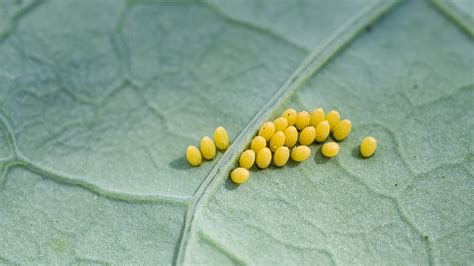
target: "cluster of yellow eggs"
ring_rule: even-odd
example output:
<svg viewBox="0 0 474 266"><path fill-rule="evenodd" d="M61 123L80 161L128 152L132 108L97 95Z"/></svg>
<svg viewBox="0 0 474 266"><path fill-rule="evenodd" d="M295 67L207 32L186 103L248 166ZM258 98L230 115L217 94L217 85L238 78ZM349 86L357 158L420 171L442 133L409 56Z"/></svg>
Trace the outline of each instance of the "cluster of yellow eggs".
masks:
<svg viewBox="0 0 474 266"><path fill-rule="evenodd" d="M290 158L296 162L301 162L309 158L311 151L308 146L314 142L321 143L327 140L331 132L335 140L341 141L348 137L352 128L352 124L350 120L346 119L341 120L339 112L333 110L326 114L323 108L316 108L311 114L306 111L302 111L298 112L294 109L288 109L279 117L272 122L270 121L263 123L258 132L258 135L254 137L250 144L250 148L244 151L239 158L239 167L234 169L231 173L231 177L232 181L238 184L246 182L249 177L249 170L254 164L260 169L265 169L272 163L277 167L284 167ZM373 137L366 137L361 144L361 155L364 157L369 157L375 152L376 142ZM337 155L339 151L339 145L335 142L330 141L323 144L321 151L322 155L329 158Z"/></svg>
<svg viewBox="0 0 474 266"><path fill-rule="evenodd" d="M197 166L201 165L203 156L207 160L213 160L216 155L216 148L222 151L226 150L229 145L229 137L226 129L222 127L218 127L214 132L214 140L207 136L205 136L201 139L200 146L200 150L196 146L190 145L188 146L186 152L186 158L189 164L193 166Z"/></svg>

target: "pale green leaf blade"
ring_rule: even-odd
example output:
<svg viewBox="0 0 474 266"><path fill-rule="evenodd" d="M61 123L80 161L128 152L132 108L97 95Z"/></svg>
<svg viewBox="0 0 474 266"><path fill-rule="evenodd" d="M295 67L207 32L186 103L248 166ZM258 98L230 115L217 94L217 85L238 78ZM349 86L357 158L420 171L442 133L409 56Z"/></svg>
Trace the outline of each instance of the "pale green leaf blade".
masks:
<svg viewBox="0 0 474 266"><path fill-rule="evenodd" d="M353 120L353 131L348 140L342 142L340 155L333 159L325 159L319 154L319 145L312 145L312 158L300 164L291 163L283 169L252 170L250 182L237 187L228 178L228 172L222 172L204 193L195 210L184 261L189 264L211 261L215 258L225 264L311 264L316 261L322 264L468 264L474 259L471 250L474 200L472 190L474 185L472 176L474 127L472 103L474 99L474 42L429 3L421 1L407 1L357 39L282 104L276 104L270 119L289 106L311 110L316 107L337 108L343 116ZM374 135L379 140L379 147L374 157L364 160L358 155L358 143L366 135ZM235 158L226 167L226 171L235 166Z"/></svg>
<svg viewBox="0 0 474 266"><path fill-rule="evenodd" d="M309 32L308 36L285 36L289 31L268 30L264 23L239 21L240 17L230 18L209 4L189 1L87 1L2 1L0 11L2 15L0 34L0 126L2 137L0 142L1 170L0 215L0 262L10 264L96 264L118 263L141 264L172 264L176 259L186 210L195 191L219 161L221 157L198 168L188 167L183 156L186 145L196 144L203 135L211 135L214 128L221 125L226 127L234 138L276 93L295 71L296 80L303 79L295 69L302 69L307 76L316 70L363 28L391 6L393 2L374 1L342 2L336 7L322 7L318 12L340 10L338 16L316 16L307 18L304 25L293 24L291 17L300 15L292 12L286 18L289 27ZM308 51L329 43L331 50L320 51L324 58L318 65L303 61L320 50ZM299 8L310 8L311 2L300 2ZM289 2L278 7L294 6Z"/></svg>

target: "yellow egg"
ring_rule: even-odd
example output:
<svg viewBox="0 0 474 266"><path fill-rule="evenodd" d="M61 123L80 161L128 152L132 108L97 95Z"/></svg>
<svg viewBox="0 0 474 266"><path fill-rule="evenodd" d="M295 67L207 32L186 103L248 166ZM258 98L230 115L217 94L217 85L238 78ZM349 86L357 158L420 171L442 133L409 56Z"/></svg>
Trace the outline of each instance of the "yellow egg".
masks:
<svg viewBox="0 0 474 266"><path fill-rule="evenodd" d="M269 148L265 147L258 152L256 158L256 164L259 168L263 169L268 167L272 160L272 154Z"/></svg>
<svg viewBox="0 0 474 266"><path fill-rule="evenodd" d="M298 113L295 123L296 128L300 130L304 129L306 127L310 124L310 115L309 113L305 111L302 111Z"/></svg>
<svg viewBox="0 0 474 266"><path fill-rule="evenodd" d="M269 146L271 151L275 153L276 149L284 145L285 143L285 134L281 131L279 131L275 133L271 139L270 142Z"/></svg>
<svg viewBox="0 0 474 266"><path fill-rule="evenodd" d="M197 147L191 145L187 147L186 153L186 157L189 164L193 166L199 166L202 162L202 158L201 153Z"/></svg>
<svg viewBox="0 0 474 266"><path fill-rule="evenodd" d="M329 143L325 143L321 148L321 153L326 157L333 157L337 155L339 151L339 146L337 143L333 142L327 142Z"/></svg>
<svg viewBox="0 0 474 266"><path fill-rule="evenodd" d="M258 134L260 136L264 137L265 140L268 141L270 140L275 132L275 127L273 123L271 122L265 122L260 128Z"/></svg>
<svg viewBox="0 0 474 266"><path fill-rule="evenodd" d="M310 125L314 126L312 127L317 127L318 124L324 120L325 120L325 113L323 108L316 108L311 114Z"/></svg>
<svg viewBox="0 0 474 266"><path fill-rule="evenodd" d="M320 143L326 140L329 135L330 131L330 126L328 121L326 120L324 120L317 125L316 130L315 140Z"/></svg>
<svg viewBox="0 0 474 266"><path fill-rule="evenodd" d="M291 153L291 157L293 161L297 162L301 162L305 160L310 157L311 152L310 148L304 145L300 145L300 146L295 147Z"/></svg>
<svg viewBox="0 0 474 266"><path fill-rule="evenodd" d="M248 180L249 176L249 172L247 169L240 167L239 168L235 168L231 173L231 180L236 183L239 184L245 183Z"/></svg>
<svg viewBox="0 0 474 266"><path fill-rule="evenodd" d="M312 126L308 126L301 131L299 135L299 143L302 145L309 145L313 143L315 139L316 133L316 131L314 127Z"/></svg>
<svg viewBox="0 0 474 266"><path fill-rule="evenodd" d="M362 156L367 158L372 156L375 152L377 147L377 142L375 138L371 136L368 136L363 139L360 145L360 152Z"/></svg>
<svg viewBox="0 0 474 266"><path fill-rule="evenodd" d="M239 159L239 163L240 167L247 169L250 169L253 165L255 161L255 153L253 150L249 149L242 153Z"/></svg>
<svg viewBox="0 0 474 266"><path fill-rule="evenodd" d="M340 115L338 111L334 110L332 110L326 115L326 119L329 123L330 127L330 131L332 132L337 124L339 123L340 119Z"/></svg>
<svg viewBox="0 0 474 266"><path fill-rule="evenodd" d="M298 133L297 129L293 126L289 126L284 132L285 136L285 146L291 148L296 145L296 144L298 140Z"/></svg>
<svg viewBox="0 0 474 266"><path fill-rule="evenodd" d="M288 126L288 121L287 119L283 117L279 117L273 121L273 123L275 126L275 132L280 131L284 131Z"/></svg>
<svg viewBox="0 0 474 266"><path fill-rule="evenodd" d="M200 146L201 152L204 158L208 160L213 160L216 154L216 147L213 140L210 137L206 136L201 140Z"/></svg>
<svg viewBox="0 0 474 266"><path fill-rule="evenodd" d="M214 135L214 139L216 147L220 150L225 150L228 148L229 144L229 137L227 132L225 128L221 127L219 127L215 130Z"/></svg>
<svg viewBox="0 0 474 266"><path fill-rule="evenodd" d="M297 111L294 109L290 108L283 112L281 116L287 119L288 123L288 126L293 126L295 124L297 116Z"/></svg>
<svg viewBox="0 0 474 266"><path fill-rule="evenodd" d="M343 119L345 120L341 120L336 126L333 132L333 136L336 140L341 141L345 139L350 134L352 126L351 121L347 119Z"/></svg>
<svg viewBox="0 0 474 266"><path fill-rule="evenodd" d="M256 153L254 154L258 154L258 153L262 148L266 147L267 143L265 139L261 136L256 136L251 142L250 148Z"/></svg>
<svg viewBox="0 0 474 266"><path fill-rule="evenodd" d="M273 156L273 161L275 165L275 166L280 167L284 166L287 162L289 158L290 155L289 148L284 146L280 146L276 151Z"/></svg>

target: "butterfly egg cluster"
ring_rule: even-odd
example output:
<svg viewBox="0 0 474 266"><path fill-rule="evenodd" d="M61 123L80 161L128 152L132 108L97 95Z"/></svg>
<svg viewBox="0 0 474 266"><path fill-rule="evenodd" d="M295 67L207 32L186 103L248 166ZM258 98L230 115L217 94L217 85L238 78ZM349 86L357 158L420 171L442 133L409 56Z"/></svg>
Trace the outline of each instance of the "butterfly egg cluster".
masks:
<svg viewBox="0 0 474 266"><path fill-rule="evenodd" d="M217 149L223 151L227 149L229 145L229 137L226 129L222 127L218 127L214 132L214 139L212 139L208 136L204 136L201 140L198 150L197 146L189 145L186 150L186 158L188 162L191 166L198 166L202 164L203 158L207 160L213 160L216 155Z"/></svg>
<svg viewBox="0 0 474 266"><path fill-rule="evenodd" d="M260 127L256 135L252 140L249 148L241 154L238 162L239 166L231 172L231 179L236 183L240 184L244 182L248 179L248 171L255 165L257 169L264 169L270 166L272 162L275 167L284 167L290 159L296 162L302 162L308 159L311 155L311 150L309 146L315 143L322 143L327 140L331 132L333 132L333 137L338 141L344 140L350 133L352 126L351 121L347 119L341 121L339 114L335 109L326 114L323 108L316 108L312 112L300 111L290 108L282 113L281 116L271 121L264 122ZM321 150L322 154L327 157L335 157L339 151L339 145L334 142L329 142L324 144ZM238 177L237 173L243 173L244 171L238 169L246 169L245 178Z"/></svg>

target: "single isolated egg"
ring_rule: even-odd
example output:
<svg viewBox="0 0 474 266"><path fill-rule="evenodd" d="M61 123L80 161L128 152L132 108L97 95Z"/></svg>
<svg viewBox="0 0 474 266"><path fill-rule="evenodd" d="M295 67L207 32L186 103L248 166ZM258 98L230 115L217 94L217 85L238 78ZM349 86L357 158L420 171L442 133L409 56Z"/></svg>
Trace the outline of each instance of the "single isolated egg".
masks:
<svg viewBox="0 0 474 266"><path fill-rule="evenodd" d="M375 138L371 136L368 136L363 139L360 145L360 152L361 156L366 158L370 157L375 153L377 146L377 142Z"/></svg>

